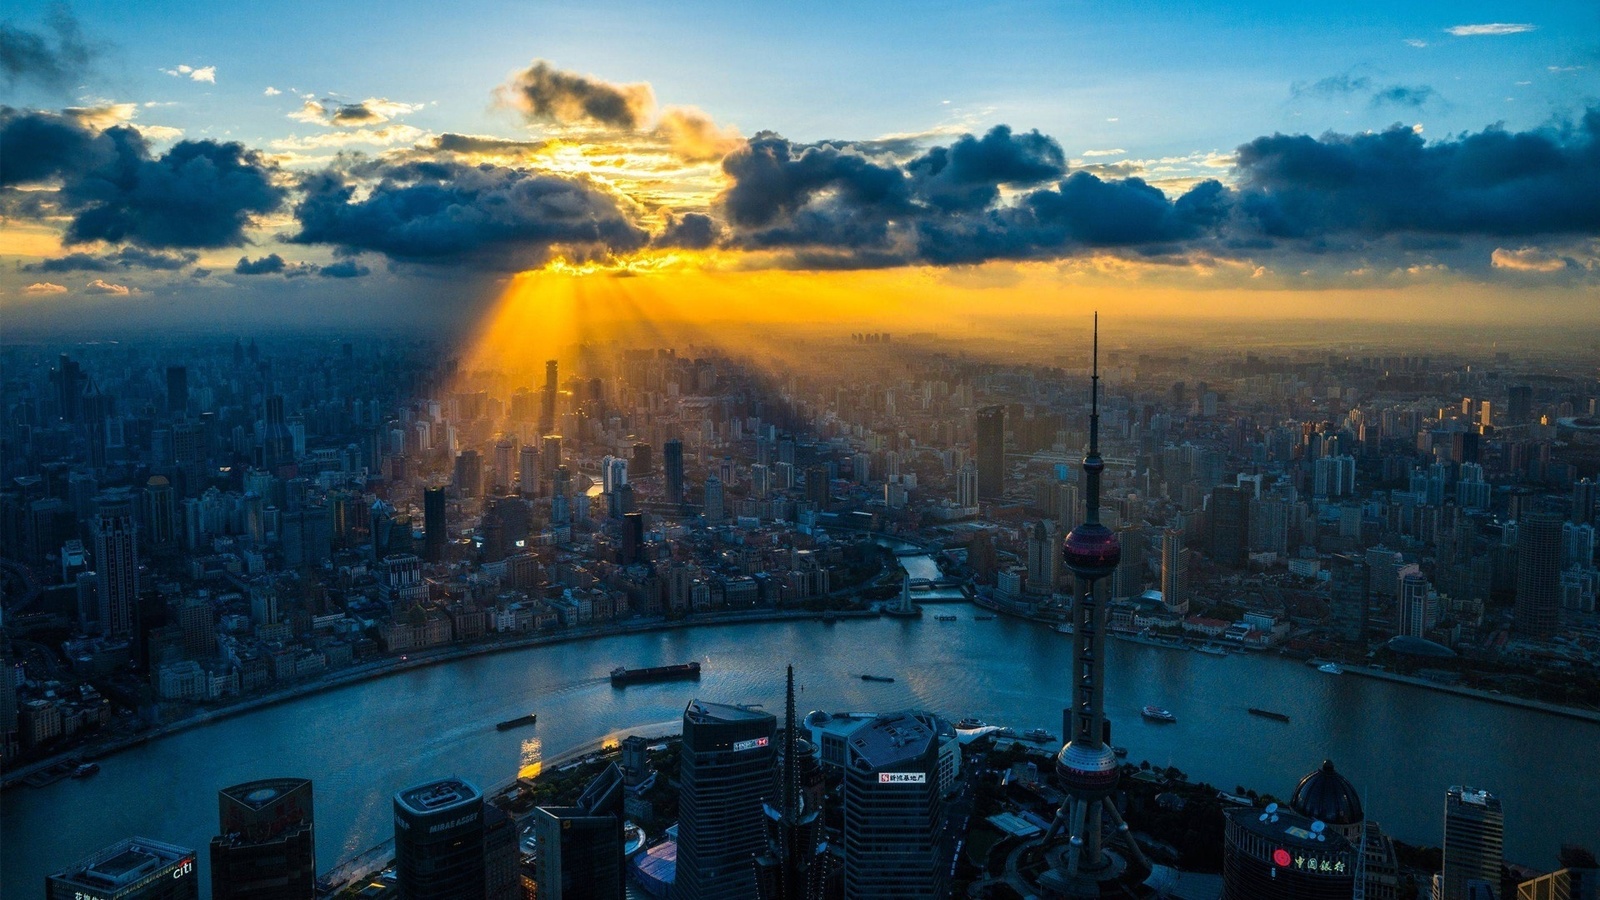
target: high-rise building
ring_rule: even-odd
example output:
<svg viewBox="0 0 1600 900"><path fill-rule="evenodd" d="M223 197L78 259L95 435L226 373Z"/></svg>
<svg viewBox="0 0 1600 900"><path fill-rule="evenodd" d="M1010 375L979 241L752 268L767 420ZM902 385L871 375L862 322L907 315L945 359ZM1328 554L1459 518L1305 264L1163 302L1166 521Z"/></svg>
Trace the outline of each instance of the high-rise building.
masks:
<svg viewBox="0 0 1600 900"><path fill-rule="evenodd" d="M513 485L513 475L515 468L517 448L515 442L508 438L502 438L495 443L493 462L494 480L493 487L498 491L508 491Z"/></svg>
<svg viewBox="0 0 1600 900"><path fill-rule="evenodd" d="M541 440L541 451L540 455L541 475L543 480L553 481L556 473L563 465L562 452L562 438L560 434L545 434Z"/></svg>
<svg viewBox="0 0 1600 900"><path fill-rule="evenodd" d="M167 413L181 415L186 411L189 397L188 378L188 369L184 366L169 366L166 370L167 402Z"/></svg>
<svg viewBox="0 0 1600 900"><path fill-rule="evenodd" d="M613 763L594 779L572 807L538 807L533 811L532 819L539 850L535 869L538 900L623 900L625 892L623 813L624 788L621 770Z"/></svg>
<svg viewBox="0 0 1600 900"><path fill-rule="evenodd" d="M441 485L424 489L424 556L430 563L443 561L449 539L446 512L446 497L445 490Z"/></svg>
<svg viewBox="0 0 1600 900"><path fill-rule="evenodd" d="M1519 635L1532 639L1548 639L1554 635L1559 625L1561 586L1562 521L1559 516L1543 513L1536 513L1523 517L1518 523L1516 543L1517 551L1516 597L1514 612L1514 627Z"/></svg>
<svg viewBox="0 0 1600 900"><path fill-rule="evenodd" d="M630 565L643 561L644 529L643 514L635 511L623 513L622 520L621 546L622 564Z"/></svg>
<svg viewBox="0 0 1600 900"><path fill-rule="evenodd" d="M1322 823L1274 803L1261 810L1254 808L1236 808L1225 811L1223 882L1222 900L1346 900L1354 894L1358 851L1342 834Z"/></svg>
<svg viewBox="0 0 1600 900"><path fill-rule="evenodd" d="M118 638L130 636L133 625L133 614L139 590L137 532L133 517L127 509L119 505L104 507L91 524L93 543L93 563L98 576L98 620L102 633L109 637Z"/></svg>
<svg viewBox="0 0 1600 900"><path fill-rule="evenodd" d="M1214 561L1219 565L1241 569L1247 562L1248 537L1246 496L1237 486L1216 486L1211 493L1210 516L1211 548Z"/></svg>
<svg viewBox="0 0 1600 900"><path fill-rule="evenodd" d="M538 446L531 442L522 446L519 451L518 472L518 484L520 493L526 498L538 496L541 473L540 466L540 452Z"/></svg>
<svg viewBox="0 0 1600 900"><path fill-rule="evenodd" d="M285 413L285 401L283 395L271 395L266 398L264 412L264 428L261 438L261 469L274 474L279 467L294 461L294 437L289 428Z"/></svg>
<svg viewBox="0 0 1600 900"><path fill-rule="evenodd" d="M515 829L507 815L485 801L479 789L464 780L450 778L405 789L393 795L396 873L402 900L442 900L483 897L493 900L511 900L517 887Z"/></svg>
<svg viewBox="0 0 1600 900"><path fill-rule="evenodd" d="M1330 616L1333 630L1342 641L1357 642L1363 639L1367 625L1368 607L1369 577L1365 560L1355 556L1340 556L1335 558L1330 568Z"/></svg>
<svg viewBox="0 0 1600 900"><path fill-rule="evenodd" d="M1294 812L1324 826L1322 830L1335 833L1347 840L1364 864L1356 868L1355 877L1361 880L1367 900L1396 900L1400 878L1392 840L1382 833L1377 824L1366 819L1357 788L1335 769L1331 761L1325 759L1320 768L1301 778L1288 804ZM1320 833L1313 823L1312 834Z"/></svg>
<svg viewBox="0 0 1600 900"><path fill-rule="evenodd" d="M1439 621L1438 596L1433 590L1427 578L1419 571L1410 571L1401 576L1397 590L1398 634L1418 637L1422 637Z"/></svg>
<svg viewBox="0 0 1600 900"><path fill-rule="evenodd" d="M1161 556L1161 588L1162 600L1167 609L1185 616L1190 608L1187 550L1184 545L1182 531L1168 527L1162 533Z"/></svg>
<svg viewBox="0 0 1600 900"><path fill-rule="evenodd" d="M1562 869L1519 883L1515 900L1600 900L1600 869L1592 855L1576 847L1563 848Z"/></svg>
<svg viewBox="0 0 1600 900"><path fill-rule="evenodd" d="M821 790L811 791L807 787L823 780L810 743L800 739L796 714L793 665L787 671L785 727L778 770L778 784L772 801L763 805L766 849L755 861L757 899L762 900L824 900L835 858L826 849Z"/></svg>
<svg viewBox="0 0 1600 900"><path fill-rule="evenodd" d="M64 353L60 355L57 367L52 370L49 377L54 387L58 413L61 419L71 422L77 422L81 417L83 393L88 380L80 365Z"/></svg>
<svg viewBox="0 0 1600 900"><path fill-rule="evenodd" d="M1120 780L1120 767L1108 741L1109 725L1104 712L1106 607L1097 593L1097 583L1115 572L1122 556L1118 536L1100 521L1101 480L1104 466L1099 447L1097 315L1092 360L1089 445L1082 463L1085 507L1082 522L1068 533L1062 547L1063 563L1075 577L1070 707L1064 713L1064 744L1056 757L1056 771L1066 796L1042 842L1047 846L1063 832L1071 842L1061 866L1040 877L1045 889L1073 897L1101 896L1100 878L1117 879L1124 869L1112 863L1104 846L1103 819L1110 818L1115 834L1128 834L1111 798ZM1149 864L1136 842L1128 839L1124 850L1131 859L1128 869L1149 871Z"/></svg>
<svg viewBox="0 0 1600 900"><path fill-rule="evenodd" d="M763 850L763 803L771 793L776 717L760 710L693 700L685 707L680 761L679 822L676 877L671 894L672 900L746 900L755 893L754 857Z"/></svg>
<svg viewBox="0 0 1600 900"><path fill-rule="evenodd" d="M708 475L704 485L704 514L707 524L713 526L721 524L725 518L723 483L716 475Z"/></svg>
<svg viewBox="0 0 1600 900"><path fill-rule="evenodd" d="M556 360L548 360L545 364L545 383L542 389L539 425L542 433L548 433L553 432L555 424L556 406L556 399L558 384L558 364Z"/></svg>
<svg viewBox="0 0 1600 900"><path fill-rule="evenodd" d="M1469 900L1477 884L1486 886L1497 894L1500 890L1503 859L1503 811L1498 797L1484 790L1452 785L1446 794L1442 870L1437 880L1435 900Z"/></svg>
<svg viewBox="0 0 1600 900"><path fill-rule="evenodd" d="M478 451L469 448L460 452L455 459L453 480L458 496L462 498L482 497L482 463Z"/></svg>
<svg viewBox="0 0 1600 900"><path fill-rule="evenodd" d="M219 833L210 843L212 900L307 900L315 895L317 872L315 855L312 782L302 778L279 778L248 782L219 790Z"/></svg>
<svg viewBox="0 0 1600 900"><path fill-rule="evenodd" d="M1575 524L1597 524L1596 517L1597 498L1600 498L1600 485L1593 479L1585 478L1576 482L1573 487L1569 520Z"/></svg>
<svg viewBox="0 0 1600 900"><path fill-rule="evenodd" d="M1005 407L998 405L980 408L976 415L976 455L978 496L983 499L1000 498L1004 493L1005 453Z"/></svg>
<svg viewBox="0 0 1600 900"><path fill-rule="evenodd" d="M654 474L653 461L653 450L650 444L642 442L636 442L632 448L632 456L630 464L630 468L636 477L647 477Z"/></svg>
<svg viewBox="0 0 1600 900"><path fill-rule="evenodd" d="M684 501L684 471L683 446L680 440L673 439L665 442L663 446L663 458L666 502L673 505L682 505Z"/></svg>
<svg viewBox="0 0 1600 900"><path fill-rule="evenodd" d="M1513 385L1508 388L1507 421L1514 425L1528 423L1532 417L1532 387L1525 385Z"/></svg>
<svg viewBox="0 0 1600 900"><path fill-rule="evenodd" d="M942 896L948 866L942 834L944 811L938 776L939 744L937 734L921 719L907 712L875 717L858 728L848 738L843 792L844 896L847 900L875 898L925 898Z"/></svg>
<svg viewBox="0 0 1600 900"><path fill-rule="evenodd" d="M1026 588L1030 593L1049 594L1055 591L1060 579L1061 561L1054 524L1040 521L1027 529L1027 575Z"/></svg>
<svg viewBox="0 0 1600 900"><path fill-rule="evenodd" d="M57 873L47 876L45 883L45 900L196 900L199 896L199 879L195 850L145 838L134 837L118 842Z"/></svg>
<svg viewBox="0 0 1600 900"><path fill-rule="evenodd" d="M972 509L977 508L979 500L978 487L978 470L977 463L973 460L967 460L957 472L957 505L964 509Z"/></svg>

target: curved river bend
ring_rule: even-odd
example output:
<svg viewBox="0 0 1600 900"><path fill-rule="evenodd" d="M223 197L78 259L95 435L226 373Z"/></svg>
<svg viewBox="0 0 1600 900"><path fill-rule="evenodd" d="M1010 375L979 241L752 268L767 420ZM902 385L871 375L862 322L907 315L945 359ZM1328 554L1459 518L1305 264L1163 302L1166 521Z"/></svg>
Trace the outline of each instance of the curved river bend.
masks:
<svg viewBox="0 0 1600 900"><path fill-rule="evenodd" d="M546 760L619 734L676 732L683 705L694 696L782 710L782 664L795 663L803 709L886 711L910 706L1059 734L1070 648L1066 636L1016 620L975 621L971 606L932 607L922 620L811 621L717 626L595 639L478 657L367 681L198 727L110 757L96 778L6 792L0 812L0 880L8 897L40 896L44 874L122 837L138 834L204 850L216 827L218 787L268 776L294 775L314 779L319 867L325 869L391 835L390 795L402 786L452 773L491 786L514 776L525 739L538 737ZM1353 675L1334 676L1279 658L1235 655L1221 658L1112 641L1109 651L1107 701L1117 743L1130 749L1129 759L1173 766L1230 791L1236 784L1284 797L1327 756L1364 791L1367 814L1404 841L1439 845L1445 788L1462 783L1497 791L1505 805L1507 858L1549 868L1562 841L1600 845L1600 725ZM705 665L700 683L659 683L612 689L606 676L612 667L672 664L694 659ZM1148 724L1137 713L1146 703L1168 707L1179 717L1175 725ZM531 711L540 715L533 727L498 733L492 723ZM1249 716L1250 706L1285 711L1290 724ZM861 682L862 672L895 676L893 684ZM937 622L939 612L956 613L959 622Z"/></svg>

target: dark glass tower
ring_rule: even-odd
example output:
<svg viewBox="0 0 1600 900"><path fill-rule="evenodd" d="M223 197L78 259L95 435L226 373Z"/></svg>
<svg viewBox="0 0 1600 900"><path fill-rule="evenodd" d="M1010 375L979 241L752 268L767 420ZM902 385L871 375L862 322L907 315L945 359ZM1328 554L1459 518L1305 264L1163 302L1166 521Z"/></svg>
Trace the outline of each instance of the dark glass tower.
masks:
<svg viewBox="0 0 1600 900"><path fill-rule="evenodd" d="M67 869L47 877L45 883L45 900L85 900L196 900L199 895L198 869L194 850L148 839L135 837L121 841L96 853Z"/></svg>
<svg viewBox="0 0 1600 900"><path fill-rule="evenodd" d="M684 475L683 446L681 441L676 439L665 442L663 449L663 458L666 500L670 505L681 505L684 501Z"/></svg>
<svg viewBox="0 0 1600 900"><path fill-rule="evenodd" d="M1127 865L1106 853L1103 843L1103 818L1107 816L1123 836L1128 832L1110 799L1119 781L1120 769L1112 749L1105 741L1107 726L1104 714L1104 655L1107 614L1096 592L1096 582L1114 573L1122 556L1117 535L1099 521L1100 487L1104 464L1098 448L1098 331L1096 314L1092 356L1091 403L1089 448L1082 464L1085 488L1083 520L1063 540L1063 563L1076 576L1073 609L1072 701L1066 716L1066 742L1056 757L1056 770L1067 795L1043 841L1046 847L1064 830L1070 835L1070 844L1059 869L1046 876L1053 888L1070 896L1099 896L1098 882L1117 878ZM1135 841L1125 840L1127 852L1142 868L1149 867Z"/></svg>
<svg viewBox="0 0 1600 900"><path fill-rule="evenodd" d="M464 780L450 778L405 789L394 795L395 859L401 900L460 900L464 898L509 899L515 893L516 832L505 812L486 804L480 790Z"/></svg>
<svg viewBox="0 0 1600 900"><path fill-rule="evenodd" d="M1557 631L1560 619L1562 521L1559 516L1537 512L1518 521L1516 595L1513 626L1520 636L1535 639L1549 639Z"/></svg>
<svg viewBox="0 0 1600 900"><path fill-rule="evenodd" d="M796 715L793 666L789 666L787 672L785 730L776 802L764 804L767 849L755 859L758 900L822 900L829 873L830 857L824 846L823 818L820 806L806 803L803 787L804 764L810 761L810 749L798 736Z"/></svg>
<svg viewBox="0 0 1600 900"><path fill-rule="evenodd" d="M430 487L425 490L424 501L425 558L430 562L439 562L443 560L448 539L447 532L445 488L441 487Z"/></svg>
<svg viewBox="0 0 1600 900"><path fill-rule="evenodd" d="M1002 497L1004 484L1004 459L1005 407L996 405L979 408L976 417L976 456L978 480L978 496L984 500Z"/></svg>
<svg viewBox="0 0 1600 900"><path fill-rule="evenodd" d="M774 716L756 709L691 700L684 712L680 773L680 814L676 875L670 900L748 900L755 892L754 857L763 850L763 805L772 791Z"/></svg>
<svg viewBox="0 0 1600 900"><path fill-rule="evenodd" d="M539 851L536 867L537 896L542 900L623 900L625 888L623 813L623 776L614 762L590 783L573 807L537 807L532 815Z"/></svg>
<svg viewBox="0 0 1600 900"><path fill-rule="evenodd" d="M305 900L315 895L316 868L314 838L312 783L304 778L280 778L249 782L219 790L219 834L210 841L211 892L214 900Z"/></svg>

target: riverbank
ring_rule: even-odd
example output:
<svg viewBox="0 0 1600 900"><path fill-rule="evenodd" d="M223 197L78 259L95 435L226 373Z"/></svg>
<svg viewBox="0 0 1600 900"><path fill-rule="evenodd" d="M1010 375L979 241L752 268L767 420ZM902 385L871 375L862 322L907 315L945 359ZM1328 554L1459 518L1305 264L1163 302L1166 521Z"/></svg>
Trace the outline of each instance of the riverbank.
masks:
<svg viewBox="0 0 1600 900"><path fill-rule="evenodd" d="M1567 717L1600 725L1600 712L1566 706L1478 689L1446 684L1428 679L1362 666L1345 665L1343 669L1345 673L1432 689L1465 697Z"/></svg>
<svg viewBox="0 0 1600 900"><path fill-rule="evenodd" d="M813 620L823 623L830 620L822 613L806 610L760 610L747 613L720 614L715 618L656 619L630 622L615 626L579 628L552 634L538 634L461 646L450 646L398 657L386 657L333 672L315 680L291 685L267 694L249 697L138 733L76 747L39 761L6 771L0 781L0 791L19 786L27 776L72 759L97 760L190 729L312 695L416 669L474 657L601 638L713 626ZM831 620L873 618L880 614L875 610L832 611Z"/></svg>

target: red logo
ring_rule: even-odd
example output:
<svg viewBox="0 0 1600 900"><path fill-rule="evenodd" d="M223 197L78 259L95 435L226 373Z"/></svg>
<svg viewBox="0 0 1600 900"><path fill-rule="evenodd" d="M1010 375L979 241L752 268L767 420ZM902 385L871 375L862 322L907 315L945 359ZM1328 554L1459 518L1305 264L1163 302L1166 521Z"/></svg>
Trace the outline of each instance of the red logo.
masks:
<svg viewBox="0 0 1600 900"><path fill-rule="evenodd" d="M1274 863L1279 867L1288 867L1292 861L1291 855L1286 849L1278 848L1273 851L1272 858Z"/></svg>

